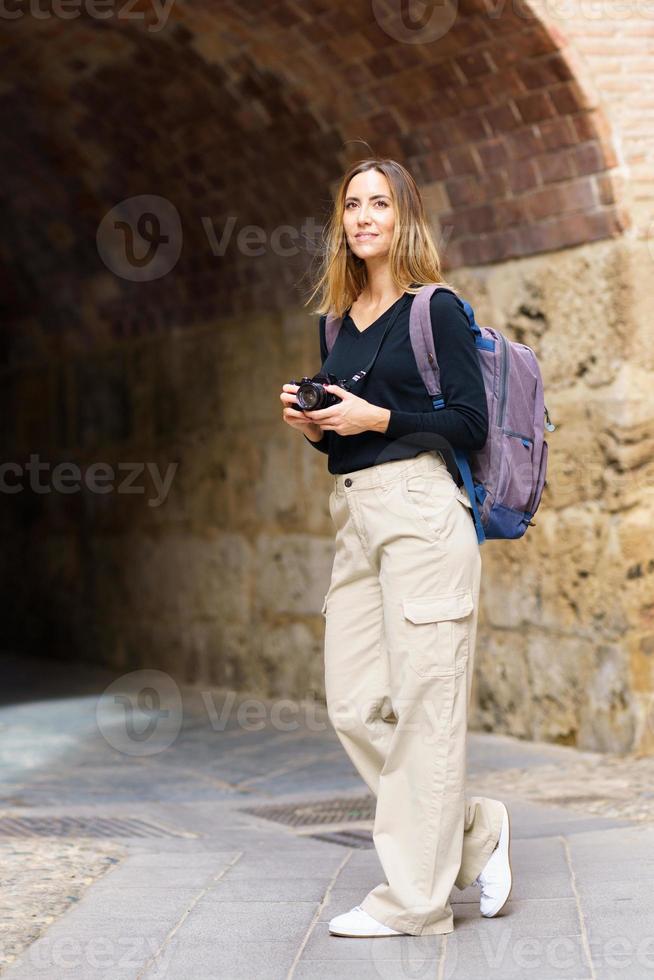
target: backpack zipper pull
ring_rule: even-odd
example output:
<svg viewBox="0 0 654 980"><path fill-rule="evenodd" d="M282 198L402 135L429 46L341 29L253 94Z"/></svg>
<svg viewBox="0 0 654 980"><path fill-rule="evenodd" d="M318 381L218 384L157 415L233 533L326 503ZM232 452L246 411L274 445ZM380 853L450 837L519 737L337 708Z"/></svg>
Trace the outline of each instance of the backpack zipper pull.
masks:
<svg viewBox="0 0 654 980"><path fill-rule="evenodd" d="M551 422L549 414L546 406L545 405L544 412L546 420L545 424L545 428L549 431L554 431L557 427Z"/></svg>

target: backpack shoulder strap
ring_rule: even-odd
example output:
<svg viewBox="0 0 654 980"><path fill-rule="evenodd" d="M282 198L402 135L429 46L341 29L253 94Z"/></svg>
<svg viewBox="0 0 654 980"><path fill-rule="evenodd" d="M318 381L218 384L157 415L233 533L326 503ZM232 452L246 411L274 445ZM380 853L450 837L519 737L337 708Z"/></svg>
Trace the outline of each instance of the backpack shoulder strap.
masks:
<svg viewBox="0 0 654 980"><path fill-rule="evenodd" d="M411 306L409 326L411 343L418 369L426 388L432 399L441 397L440 380L440 371L435 355L430 310L430 303L432 294L439 289L448 291L457 294L449 287L431 283L423 286L415 296Z"/></svg>
<svg viewBox="0 0 654 980"><path fill-rule="evenodd" d="M440 289L453 293L462 304L472 327L478 334L480 331L474 320L474 312L467 302L459 298L454 290L449 287L435 283L424 285L415 296L410 310L410 337L417 364L424 383L430 395L440 394L440 374L433 347L433 336L430 312L430 302L433 292ZM326 316L325 325L325 337L328 353L331 352L342 323L342 318L329 311Z"/></svg>
<svg viewBox="0 0 654 980"><path fill-rule="evenodd" d="M417 365L424 384L432 400L434 410L445 407L440 385L440 373L434 349L433 334L431 321L430 302L432 294L439 288L457 294L451 288L437 284L427 284L415 295L410 312L410 337ZM470 465L467 455L464 451L453 448L453 455L471 504L472 512L478 543L482 544L486 539L480 516ZM470 304L457 297L464 308L471 328L476 333L481 335L481 331L474 319L474 312Z"/></svg>
<svg viewBox="0 0 654 980"><path fill-rule="evenodd" d="M342 323L342 318L337 316L331 312L329 312L326 317L325 326L325 337L328 354L331 352Z"/></svg>

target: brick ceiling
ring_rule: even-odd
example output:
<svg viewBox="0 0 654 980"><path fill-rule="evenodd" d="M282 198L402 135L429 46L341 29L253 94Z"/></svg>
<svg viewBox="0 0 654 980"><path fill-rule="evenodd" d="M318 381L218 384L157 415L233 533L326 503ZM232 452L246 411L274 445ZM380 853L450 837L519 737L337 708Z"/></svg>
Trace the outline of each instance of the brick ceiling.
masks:
<svg viewBox="0 0 654 980"><path fill-rule="evenodd" d="M20 336L5 334L4 351L56 351L59 344L83 349L99 337L123 337L304 300L304 276L314 248L301 236L293 255L272 244L274 232L285 225L298 230L309 216L320 225L328 213L331 189L345 165L368 152L356 139L366 140L376 154L400 159L429 193L429 205L446 269L501 261L621 234L628 223L611 175L616 162L606 120L564 39L533 16L518 16L515 5L493 8L475 0L461 0L449 30L434 41L398 40L393 21L384 21L381 2L195 0L172 6L166 25L158 30L150 2L131 7L143 20L111 18L20 18L10 22L1 42L5 78L0 89L1 195L0 268L5 324L22 324ZM173 204L182 220L183 248L174 269L153 281L132 282L108 272L95 244L99 223L119 201L142 194L161 196ZM237 231L259 225L266 241L258 256L234 244ZM212 254L205 224L211 221L219 238L230 215L235 229L222 255Z"/></svg>

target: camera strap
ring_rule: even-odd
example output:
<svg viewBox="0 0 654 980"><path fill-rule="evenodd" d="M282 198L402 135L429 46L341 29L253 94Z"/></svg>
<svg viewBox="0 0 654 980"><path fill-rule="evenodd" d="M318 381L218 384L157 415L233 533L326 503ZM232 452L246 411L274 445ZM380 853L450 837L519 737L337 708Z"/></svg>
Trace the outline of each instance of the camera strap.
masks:
<svg viewBox="0 0 654 980"><path fill-rule="evenodd" d="M396 309L385 329L376 351L373 357L366 367L354 374L344 387L349 390L349 385L357 382L365 377L371 370L376 360L382 345L385 339L395 322L400 312L404 307L406 300L406 293L403 302L398 301Z"/></svg>

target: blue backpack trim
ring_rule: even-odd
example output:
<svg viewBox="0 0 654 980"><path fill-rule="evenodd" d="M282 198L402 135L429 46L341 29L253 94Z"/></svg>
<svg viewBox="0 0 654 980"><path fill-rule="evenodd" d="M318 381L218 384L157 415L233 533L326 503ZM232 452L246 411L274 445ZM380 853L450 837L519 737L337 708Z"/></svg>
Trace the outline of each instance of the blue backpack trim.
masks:
<svg viewBox="0 0 654 980"><path fill-rule="evenodd" d="M494 351L495 347L495 340L490 338L486 339L480 336L475 338L475 346L479 349Z"/></svg>
<svg viewBox="0 0 654 980"><path fill-rule="evenodd" d="M456 464L460 473L471 504L477 538L480 545L487 539L480 517L478 506L479 497L477 492L479 488L483 493L482 501L486 494L486 490L480 485L474 485L469 461L465 451L458 449L453 450ZM468 301L461 299L462 304L474 336L475 346L481 349L494 349L495 344L494 340L485 340L481 335L480 326L475 322L474 310ZM437 409L444 407L444 401L441 397L432 399L433 407Z"/></svg>
<svg viewBox="0 0 654 980"><path fill-rule="evenodd" d="M481 544L486 540L486 535L483 528L477 504L477 497L467 456L463 450L454 450L455 459L460 472L471 503L478 543Z"/></svg>
<svg viewBox="0 0 654 980"><path fill-rule="evenodd" d="M478 507L479 496L478 491L484 494L479 502L483 502L487 492L481 484L474 485L470 465L465 451L458 449L453 449L454 456L457 467L460 473L471 504L478 544L482 544L487 538L482 525ZM444 399L440 396L432 397L432 403L435 410L445 407Z"/></svg>

